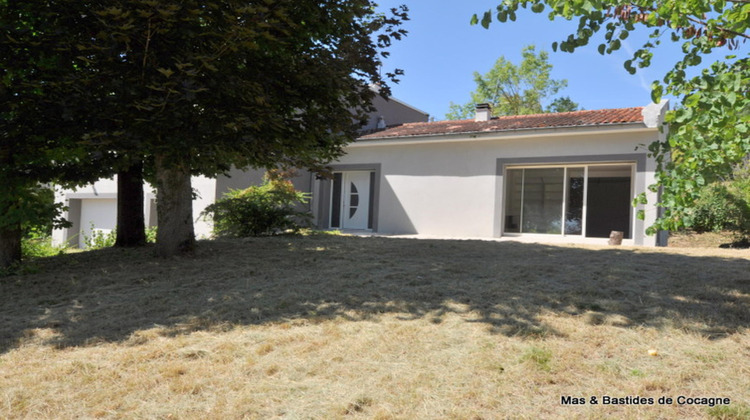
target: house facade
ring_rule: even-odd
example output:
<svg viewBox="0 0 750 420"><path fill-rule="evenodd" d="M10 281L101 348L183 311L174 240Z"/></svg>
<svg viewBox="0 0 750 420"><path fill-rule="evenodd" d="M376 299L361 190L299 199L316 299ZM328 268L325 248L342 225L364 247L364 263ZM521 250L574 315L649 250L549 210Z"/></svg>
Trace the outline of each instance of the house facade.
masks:
<svg viewBox="0 0 750 420"><path fill-rule="evenodd" d="M346 147L346 154L332 165L333 179L319 179L313 174L302 172L293 181L297 189L311 193L310 211L318 228L383 234L457 238L502 238L550 242L606 243L612 231L623 232L623 245L666 246L666 234L646 235L646 230L658 217L658 194L647 189L655 182L655 161L649 156L647 148L652 142L665 139L667 134L664 118L668 102L642 107L492 118L489 108L478 107L476 117L472 120L427 122L427 114L396 100L385 101L378 97L377 111L361 137ZM85 189L62 192L57 199L68 203L72 228L55 232L57 241L78 244L91 229L113 230L116 217L116 182L103 180ZM195 230L198 237L210 237L211 222L197 217L204 209L229 190L260 183L264 171L234 169L228 175L215 178L195 177L192 182L198 197L194 202ZM146 224L156 224L154 194L146 185ZM649 204L632 205L633 197L645 192Z"/></svg>
<svg viewBox="0 0 750 420"><path fill-rule="evenodd" d="M414 234L439 237L475 238L509 238L553 242L606 243L612 231L623 232L624 244L652 246L666 245L666 234L646 236L646 230L658 217L658 195L647 188L655 182L656 163L648 154L647 146L656 140L664 140L666 135L663 119L668 104L664 102L644 107L491 118L488 109L479 107L475 120L411 123L365 135L347 147L345 156L333 165L334 179L314 181L314 208L318 227L370 231L385 234ZM649 204L632 205L633 197L645 192ZM637 217L640 210L645 218Z"/></svg>

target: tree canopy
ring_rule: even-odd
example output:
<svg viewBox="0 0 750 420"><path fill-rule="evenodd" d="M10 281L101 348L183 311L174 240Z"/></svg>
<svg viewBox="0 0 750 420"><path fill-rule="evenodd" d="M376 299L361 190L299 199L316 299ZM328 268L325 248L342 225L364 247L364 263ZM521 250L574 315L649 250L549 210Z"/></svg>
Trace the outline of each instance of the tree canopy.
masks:
<svg viewBox="0 0 750 420"><path fill-rule="evenodd" d="M567 80L555 80L550 77L552 66L548 61L548 53L542 50L537 53L534 45L529 45L522 50L522 62L517 66L502 55L485 75L474 72L474 80L477 86L470 94L472 100L462 105L451 102L450 111L445 117L449 119L465 119L473 115L476 103L488 103L492 105L493 115L516 115L542 113L545 109L543 104L545 100L554 95L560 90L567 86ZM569 111L571 106L578 108L576 104L567 97L568 103L555 102L562 108Z"/></svg>
<svg viewBox="0 0 750 420"><path fill-rule="evenodd" d="M35 94L27 109L51 104L60 108L50 114L50 123L38 118L40 125L29 124L17 139L32 138L50 142L56 115L64 115L71 127L61 126L54 137L68 136L87 151L114 158L106 165L115 170L143 157L157 187L158 229L157 250L162 256L190 251L194 243L191 174L217 175L235 167L270 167L285 165L321 170L327 163L341 155L343 146L353 139L359 125L371 110L372 84L379 83L381 95L389 92L387 82L396 78L400 71L380 75L381 56L392 41L406 34L398 25L407 17L405 7L391 10L391 15L377 14L370 0L293 0L267 1L213 0L147 0L93 1L57 0L40 7L12 1L1 1L4 29L45 15L44 25L37 25L21 40L3 33L2 68L13 63L19 69L52 56L37 40L56 36L56 53L62 57L51 72L35 76L39 83L28 89ZM20 159L36 169L34 153ZM34 112L29 116L42 117L48 112ZM18 103L19 95L11 96L11 102Z"/></svg>
<svg viewBox="0 0 750 420"><path fill-rule="evenodd" d="M651 31L648 41L634 52L633 57L624 62L625 69L631 73L649 65L657 47L664 41L680 44L682 56L660 81L655 81L652 86L652 99L657 103L665 94L679 97L680 104L665 117L670 126L668 140L650 145L649 150L658 159L657 182L651 189L662 189L661 204L665 209L664 214L651 229L677 229L690 224L692 206L702 186L719 179L731 177L732 171L750 152L750 55L742 50L747 44L750 21L750 3L744 0L714 1L614 1L605 3L586 0L519 0L510 0L498 4L496 8L472 17L472 24L480 23L486 28L494 21L516 20L520 8L528 8L537 13L548 13L549 18L578 19L578 31L551 45L554 50L573 52L599 36L598 52L604 55L619 50L632 31L640 27ZM703 64L704 57L718 49L727 53L725 58L708 65ZM695 77L688 75L692 67L697 69Z"/></svg>
<svg viewBox="0 0 750 420"><path fill-rule="evenodd" d="M94 69L76 83L95 88L103 83L113 94L87 98L82 103L109 102L117 114L106 113L113 129L105 133L117 149L144 151L153 158L159 221L156 249L165 256L192 249L192 223L190 175L198 173L213 176L232 167L290 165L315 169L340 156L342 147L355 136L358 121L366 116L373 93L367 85L380 82L378 49L371 37L381 29L386 29L380 45L385 46L399 21L374 16L370 1L279 1L275 2L135 0L103 4L92 9L94 35L90 42L83 42L82 65Z"/></svg>
<svg viewBox="0 0 750 420"><path fill-rule="evenodd" d="M36 226L62 225L61 206L54 204L49 190L41 184L53 181L72 183L90 182L101 174L98 164L84 162L89 156L76 140L75 134L82 134L81 126L73 122L64 97L55 94L62 85L62 76L74 70L69 50L59 47L66 43L66 34L43 30L53 25L58 16L55 7L41 8L37 4L1 0L0 5L0 186L0 269L21 259L21 239L24 233ZM49 83L57 79L61 84Z"/></svg>
<svg viewBox="0 0 750 420"><path fill-rule="evenodd" d="M546 112L556 113L565 112L569 112L576 111L580 109L580 105L572 100L570 97L566 96L564 97L560 97L553 100L551 104L546 108Z"/></svg>

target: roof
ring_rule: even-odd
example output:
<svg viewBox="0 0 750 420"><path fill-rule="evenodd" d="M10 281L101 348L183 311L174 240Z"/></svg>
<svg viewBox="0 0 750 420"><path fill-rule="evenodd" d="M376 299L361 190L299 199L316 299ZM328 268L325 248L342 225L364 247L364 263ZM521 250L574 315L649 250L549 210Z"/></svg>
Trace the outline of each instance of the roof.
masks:
<svg viewBox="0 0 750 420"><path fill-rule="evenodd" d="M539 114L495 117L488 121L462 120L450 120L446 121L406 123L362 136L358 140L370 140L388 138L396 138L453 134L497 132L530 129L600 126L623 124L643 123L642 107L576 111L572 112Z"/></svg>

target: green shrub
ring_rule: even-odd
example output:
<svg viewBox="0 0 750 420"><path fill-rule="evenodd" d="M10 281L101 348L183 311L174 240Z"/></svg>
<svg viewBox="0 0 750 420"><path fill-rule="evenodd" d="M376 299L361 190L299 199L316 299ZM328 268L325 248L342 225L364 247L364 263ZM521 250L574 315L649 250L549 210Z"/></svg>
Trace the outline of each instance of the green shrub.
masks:
<svg viewBox="0 0 750 420"><path fill-rule="evenodd" d="M61 254L65 251L66 247L53 245L51 236L46 232L41 229L32 229L26 234L22 240L22 254L24 258L32 258L53 256Z"/></svg>
<svg viewBox="0 0 750 420"><path fill-rule="evenodd" d="M85 248L89 250L100 249L111 247L115 245L117 237L117 227L109 232L103 232L105 231L95 229L93 223L91 226L91 236L84 235L84 240ZM146 243L155 243L156 241L157 226L145 228Z"/></svg>
<svg viewBox="0 0 750 420"><path fill-rule="evenodd" d="M36 228L29 229L21 241L23 261L18 261L13 263L7 267L0 268L0 277L4 277L14 275L19 275L34 274L39 272L40 268L33 260L37 258L54 256L59 255L65 252L66 246L57 246L52 244L52 239L44 225Z"/></svg>
<svg viewBox="0 0 750 420"><path fill-rule="evenodd" d="M114 246L116 239L116 229L106 232L97 229L96 230L92 222L91 227L91 236L83 235L84 242L85 248L88 250L102 249Z"/></svg>
<svg viewBox="0 0 750 420"><path fill-rule="evenodd" d="M268 172L265 177L262 185L239 190L232 190L224 195L224 197L207 207L202 216L212 218L214 225L214 234L219 237L239 237L271 235L291 230L295 232L309 224L310 217L309 213L297 210L297 206L301 203L307 203L309 199L309 194L295 190L293 184L281 174L274 172Z"/></svg>
<svg viewBox="0 0 750 420"><path fill-rule="evenodd" d="M750 178L738 178L730 181L711 184L703 188L693 210L692 219L692 228L697 232L716 232L724 230L732 231L743 237L750 235Z"/></svg>
<svg viewBox="0 0 750 420"><path fill-rule="evenodd" d="M750 204L750 175L746 177L742 176L744 177L734 179L731 183L730 189L738 198L742 200L746 203Z"/></svg>
<svg viewBox="0 0 750 420"><path fill-rule="evenodd" d="M146 242L149 243L155 243L156 241L157 231L158 227L156 226L150 226L152 227L147 227L145 231L146 238Z"/></svg>

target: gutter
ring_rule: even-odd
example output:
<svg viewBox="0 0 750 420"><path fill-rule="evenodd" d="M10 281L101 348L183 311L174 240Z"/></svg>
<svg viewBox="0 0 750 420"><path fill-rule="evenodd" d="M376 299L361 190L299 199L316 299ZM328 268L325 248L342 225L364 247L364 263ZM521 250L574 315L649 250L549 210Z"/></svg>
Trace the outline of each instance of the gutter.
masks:
<svg viewBox="0 0 750 420"><path fill-rule="evenodd" d="M551 137L568 136L572 134L578 134L589 135L600 134L644 132L658 131L657 129L648 127L641 122L615 124L582 126L565 126L545 128L533 128L513 129L483 132L472 131L468 132L424 134L396 137L377 137L365 139L358 139L346 146L354 148L376 146L405 145L456 142L483 141L547 136Z"/></svg>

